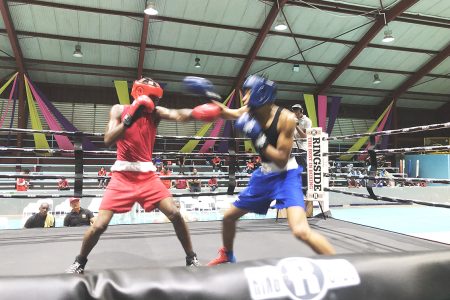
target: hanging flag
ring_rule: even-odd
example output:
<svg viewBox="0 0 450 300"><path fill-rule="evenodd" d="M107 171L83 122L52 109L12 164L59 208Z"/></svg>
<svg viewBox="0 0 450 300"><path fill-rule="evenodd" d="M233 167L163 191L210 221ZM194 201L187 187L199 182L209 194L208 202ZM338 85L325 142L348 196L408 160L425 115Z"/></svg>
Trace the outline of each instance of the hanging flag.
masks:
<svg viewBox="0 0 450 300"><path fill-rule="evenodd" d="M312 127L318 127L317 117L316 113L316 109L314 100L314 96L309 94L304 94L305 106L306 104L307 112L307 116L311 119L312 123Z"/></svg>
<svg viewBox="0 0 450 300"><path fill-rule="evenodd" d="M30 117L31 121L32 129L37 130L43 130L42 126L35 104L34 100L27 82L26 76L25 78L25 85L28 105ZM34 133L35 147L37 149L50 149L50 148L45 135L41 133Z"/></svg>
<svg viewBox="0 0 450 300"><path fill-rule="evenodd" d="M330 136L334 127L335 122L337 118L341 102L341 97L337 97L333 96L331 102L330 112L328 117L328 121L327 132Z"/></svg>
<svg viewBox="0 0 450 300"><path fill-rule="evenodd" d="M323 132L326 132L326 126L327 106L327 96L321 95L319 95L318 98L318 111L319 127L321 127Z"/></svg>
<svg viewBox="0 0 450 300"><path fill-rule="evenodd" d="M118 96L119 102L121 105L129 105L130 103L129 93L128 89L128 85L127 81L118 80L114 80L114 85Z"/></svg>
<svg viewBox="0 0 450 300"><path fill-rule="evenodd" d="M374 123L368 130L367 132L370 133L374 132L378 125L384 117L389 110L391 109L393 102L391 102L391 104L386 108L382 114ZM348 152L355 151L359 151L362 146L366 143L369 137L361 137L348 151ZM347 155L342 155L338 158L341 160L348 160L350 159L355 155L351 154L345 154Z"/></svg>
<svg viewBox="0 0 450 300"><path fill-rule="evenodd" d="M4 109L0 122L0 128L2 127L7 114L8 114L11 103L13 103L14 102L13 97L14 92L16 88L17 78L17 72L16 75L14 79L13 85L10 92L6 109Z"/></svg>

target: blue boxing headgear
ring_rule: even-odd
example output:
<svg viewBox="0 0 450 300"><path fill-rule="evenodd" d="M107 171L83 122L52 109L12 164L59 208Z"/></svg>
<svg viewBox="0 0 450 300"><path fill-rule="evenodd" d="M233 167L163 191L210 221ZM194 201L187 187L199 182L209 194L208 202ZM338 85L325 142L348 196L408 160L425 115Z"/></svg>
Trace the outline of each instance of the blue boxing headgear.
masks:
<svg viewBox="0 0 450 300"><path fill-rule="evenodd" d="M276 84L272 81L256 75L250 75L246 80L243 85L244 90L246 89L250 89L250 97L248 105L251 109L255 109L260 107L266 104L274 102L276 94Z"/></svg>

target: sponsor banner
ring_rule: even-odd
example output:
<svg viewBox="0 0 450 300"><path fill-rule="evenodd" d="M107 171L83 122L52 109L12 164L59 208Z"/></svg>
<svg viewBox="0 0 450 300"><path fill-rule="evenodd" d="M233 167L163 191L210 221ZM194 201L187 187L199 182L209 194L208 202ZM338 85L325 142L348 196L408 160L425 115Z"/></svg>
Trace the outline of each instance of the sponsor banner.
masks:
<svg viewBox="0 0 450 300"><path fill-rule="evenodd" d="M256 300L273 299L287 297L294 300L319 300L326 296L328 290L357 285L360 285L360 277L354 266L348 261L344 259L331 259L325 260L304 258L300 257L293 257L280 260L276 266L266 265L267 266L245 268L244 272L248 285L250 291L251 299Z"/></svg>
<svg viewBox="0 0 450 300"><path fill-rule="evenodd" d="M325 166L324 161L324 156L323 156L325 144L327 142L322 139L323 136L321 127L311 128L306 129L307 139L307 186L308 188L305 200L310 201L324 201L324 186L325 184L323 175Z"/></svg>

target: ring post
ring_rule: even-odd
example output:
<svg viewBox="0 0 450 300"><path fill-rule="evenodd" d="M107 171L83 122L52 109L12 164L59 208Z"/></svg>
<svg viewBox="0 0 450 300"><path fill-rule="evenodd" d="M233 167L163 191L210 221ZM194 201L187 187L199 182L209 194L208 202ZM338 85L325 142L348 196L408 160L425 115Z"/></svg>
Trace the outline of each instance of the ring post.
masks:
<svg viewBox="0 0 450 300"><path fill-rule="evenodd" d="M228 150L229 154L228 167L228 177L229 175L228 181L228 185L227 194L229 195L233 195L236 185L236 141L232 141L230 140Z"/></svg>
<svg viewBox="0 0 450 300"><path fill-rule="evenodd" d="M75 166L75 174L74 193L74 197L81 198L83 193L83 148L82 141L83 137L80 131L76 132L75 131L74 142Z"/></svg>
<svg viewBox="0 0 450 300"><path fill-rule="evenodd" d="M327 141L328 134L322 132L321 126L316 128L310 128L306 129L307 138L307 191L305 201L318 201L321 208L323 216L332 216L329 207L329 193L324 190L324 188L329 186L329 178L325 177L324 173L328 168L328 156L324 156L323 153L328 152L328 139Z"/></svg>

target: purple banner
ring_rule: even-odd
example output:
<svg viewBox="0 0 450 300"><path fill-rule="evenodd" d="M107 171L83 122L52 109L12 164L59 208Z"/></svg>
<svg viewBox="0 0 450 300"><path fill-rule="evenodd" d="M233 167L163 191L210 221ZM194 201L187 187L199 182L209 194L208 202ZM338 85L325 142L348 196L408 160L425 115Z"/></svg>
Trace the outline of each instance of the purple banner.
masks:
<svg viewBox="0 0 450 300"><path fill-rule="evenodd" d="M222 137L231 137L232 123L232 121L228 120L225 123L225 124L224 128ZM218 150L217 152L222 153L227 153L229 148L229 141L220 141L219 145Z"/></svg>
<svg viewBox="0 0 450 300"><path fill-rule="evenodd" d="M327 132L330 136L337 118L341 102L341 99L342 97L333 96L331 100L331 105L328 118L330 119L328 121Z"/></svg>

